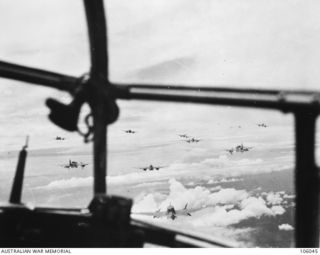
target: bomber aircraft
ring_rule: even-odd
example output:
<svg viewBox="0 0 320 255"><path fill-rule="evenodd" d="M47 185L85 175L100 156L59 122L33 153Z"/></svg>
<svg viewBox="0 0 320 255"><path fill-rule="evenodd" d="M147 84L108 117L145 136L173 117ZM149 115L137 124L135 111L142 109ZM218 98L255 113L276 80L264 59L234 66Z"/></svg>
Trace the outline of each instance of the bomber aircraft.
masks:
<svg viewBox="0 0 320 255"><path fill-rule="evenodd" d="M193 138L186 140L187 143L197 143L201 140L199 139L197 139L193 137Z"/></svg>
<svg viewBox="0 0 320 255"><path fill-rule="evenodd" d="M144 171L148 171L147 170L151 171L156 170L160 170L158 169L166 167L164 166L153 166L151 163L149 166L143 167L138 168Z"/></svg>
<svg viewBox="0 0 320 255"><path fill-rule="evenodd" d="M65 140L65 138L64 137L56 136L55 140Z"/></svg>
<svg viewBox="0 0 320 255"><path fill-rule="evenodd" d="M126 133L128 133L132 134L136 133L136 131L129 129L127 130L122 130Z"/></svg>
<svg viewBox="0 0 320 255"><path fill-rule="evenodd" d="M257 126L259 127L263 127L264 128L269 127L264 123L258 123Z"/></svg>
<svg viewBox="0 0 320 255"><path fill-rule="evenodd" d="M84 163L75 161L71 161L70 158L68 164L61 165L62 167L67 168L76 168L80 167L83 168L88 165L88 163Z"/></svg>
<svg viewBox="0 0 320 255"><path fill-rule="evenodd" d="M233 153L238 152L242 153L247 152L253 148L254 147L249 147L245 146L242 144L238 145L236 147L225 150L228 152L232 155Z"/></svg>

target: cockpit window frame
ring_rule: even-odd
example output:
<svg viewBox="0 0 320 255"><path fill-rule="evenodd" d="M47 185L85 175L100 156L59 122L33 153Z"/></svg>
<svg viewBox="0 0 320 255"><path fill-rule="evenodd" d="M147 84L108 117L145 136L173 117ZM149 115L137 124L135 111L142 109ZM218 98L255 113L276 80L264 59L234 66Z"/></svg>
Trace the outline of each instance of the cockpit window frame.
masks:
<svg viewBox="0 0 320 255"><path fill-rule="evenodd" d="M76 97L80 87L84 86L89 95L87 99L92 111L93 119L94 194L106 194L106 181L107 125L112 122L107 117L112 116L117 117L117 110L114 106L116 99L195 103L211 105L218 105L270 109L293 114L295 119L295 185L296 199L295 228L295 247L319 247L319 171L315 161L315 142L316 120L320 112L320 93L316 91L302 91L245 89L194 87L147 84L119 84L110 82L108 78L108 57L106 16L104 11L103 0L84 0L88 27L91 57L91 68L89 78L83 82L83 77L76 77L23 66L0 61L0 77L17 80L33 84L45 86L65 91Z"/></svg>

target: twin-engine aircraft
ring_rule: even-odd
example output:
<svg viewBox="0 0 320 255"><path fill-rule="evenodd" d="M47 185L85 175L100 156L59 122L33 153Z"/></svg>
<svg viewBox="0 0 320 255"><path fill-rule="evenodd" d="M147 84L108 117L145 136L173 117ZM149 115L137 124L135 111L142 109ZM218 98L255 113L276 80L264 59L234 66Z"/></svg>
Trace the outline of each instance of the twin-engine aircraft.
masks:
<svg viewBox="0 0 320 255"><path fill-rule="evenodd" d="M257 126L260 127L266 128L268 126L264 123L258 123Z"/></svg>
<svg viewBox="0 0 320 255"><path fill-rule="evenodd" d="M197 143L201 140L199 139L197 139L193 137L193 138L186 140L187 143Z"/></svg>
<svg viewBox="0 0 320 255"><path fill-rule="evenodd" d="M132 134L136 133L136 131L129 129L127 130L122 130L126 133L128 133Z"/></svg>
<svg viewBox="0 0 320 255"><path fill-rule="evenodd" d="M187 208L188 204L188 202L183 209L179 210L175 210L174 206L171 205L171 204L168 206L166 211L162 212L161 212L159 208L153 215L153 218L158 218L166 216L169 219L175 220L179 215L182 216L191 216L191 215Z"/></svg>
<svg viewBox="0 0 320 255"><path fill-rule="evenodd" d="M247 147L242 144L241 145L237 145L236 147L225 150L228 152L232 155L233 153L238 152L242 153L247 152L253 148L254 147Z"/></svg>
<svg viewBox="0 0 320 255"><path fill-rule="evenodd" d="M142 167L138 168L144 171L150 170L148 171L159 170L160 168L164 168L166 166L153 166L151 163L151 165L144 167Z"/></svg>
<svg viewBox="0 0 320 255"><path fill-rule="evenodd" d="M56 136L55 140L65 140L65 138L64 137Z"/></svg>
<svg viewBox="0 0 320 255"><path fill-rule="evenodd" d="M167 208L166 211L159 211L161 210L160 208L156 211L153 213L147 213L149 212L141 213L133 213L136 214L151 216L154 218L160 218L165 217L168 219L174 220L179 216L192 216L189 210L187 209L188 203L183 207L185 208L177 210L176 210L173 205L170 204Z"/></svg>
<svg viewBox="0 0 320 255"><path fill-rule="evenodd" d="M89 164L87 163L85 163L74 161L69 160L68 164L61 165L62 167L67 168L79 168L77 167L83 168Z"/></svg>

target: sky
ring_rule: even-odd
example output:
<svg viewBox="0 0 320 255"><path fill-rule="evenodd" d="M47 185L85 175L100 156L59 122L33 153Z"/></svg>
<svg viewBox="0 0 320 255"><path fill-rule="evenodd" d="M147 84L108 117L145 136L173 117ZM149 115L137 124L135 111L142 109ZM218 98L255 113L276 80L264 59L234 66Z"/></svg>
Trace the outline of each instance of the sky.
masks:
<svg viewBox="0 0 320 255"><path fill-rule="evenodd" d="M320 77L317 68L319 64L320 21L318 16L320 5L316 0L257 0L201 0L197 1L183 0L162 1L134 0L106 0L105 4L108 20L111 80L117 81L189 83L193 84L237 86L265 88L295 88L316 90ZM84 12L81 1L52 1L31 0L27 2L22 0L2 0L0 4L1 11L0 22L0 29L6 36L1 36L0 43L1 59L69 74L80 75L88 70L89 64L87 34Z"/></svg>
<svg viewBox="0 0 320 255"><path fill-rule="evenodd" d="M320 8L318 1L311 0L303 1L229 0L221 1L201 0L197 1L183 0L163 1L157 0L149 1L145 0L125 1L105 0L108 23L110 70L110 80L118 82L162 83L219 86L296 89L316 90L320 80L319 65L320 19L317 14ZM0 38L1 59L12 62L77 76L87 73L90 67L86 24L82 1L51 1L32 0L27 2L22 0L1 0L0 5L0 29L6 35ZM67 103L70 99L67 94L48 89L26 86L22 83L1 79L0 84L1 108L1 133L10 136L10 140L21 144L21 139L27 134L60 132L57 128L47 125L47 108L38 106L48 97L60 98ZM124 110L130 112L131 116L141 115L141 110L154 112L157 106L146 109L138 105L134 106L119 102ZM171 109L172 117L180 114ZM22 108L29 109L27 113L18 111ZM11 123L5 123L7 118L11 118ZM17 142L16 132L20 133ZM4 141L3 146L7 147L8 143ZM22 120L24 125L18 125Z"/></svg>
<svg viewBox="0 0 320 255"><path fill-rule="evenodd" d="M320 2L315 0L123 0L105 0L108 24L109 71L111 80L120 83L150 83L262 88L317 90L320 79L318 68L320 64ZM108 188L116 192L118 187L132 187L126 193L136 199L134 210L151 212L159 207L165 208L171 200L181 209L187 201L196 210L205 205L209 207L197 212L191 224L198 226L206 222L219 227L237 223L252 216L258 218L264 215L274 217L284 213L287 194L277 190L256 196L251 190L209 186L229 182L241 181L241 175L254 175L292 169L294 164L294 135L292 115L263 110L186 104L126 101L118 101L120 108L119 121L108 128ZM92 175L91 144L85 144L78 134L66 132L51 124L47 119L48 110L44 104L46 98L53 97L68 103L71 98L65 93L0 78L0 167L2 190L9 185L16 162L16 151L21 148L26 135L30 135L30 146L26 172L29 177L26 182L26 196L32 201L40 201L55 205L86 204L91 197ZM6 61L76 76L86 74L90 68L88 38L82 1L74 0L14 0L0 0L0 30L5 36L0 36L0 60ZM67 171L60 166L71 158L75 160L88 162L89 166L81 172ZM249 153L232 156L226 151L242 143L253 148ZM177 136L183 132L200 139L199 144L188 144ZM141 172L140 168L150 164L165 166L157 173ZM290 231L294 228L287 222L278 225L280 231ZM256 123L267 122L268 128L259 128ZM123 133L127 129L137 130L135 135ZM137 192L145 189L155 191L149 194ZM55 141L56 136L66 137L65 141ZM239 209L229 207L233 202L238 204Z"/></svg>
<svg viewBox="0 0 320 255"><path fill-rule="evenodd" d="M109 41L110 75L111 80L119 82L141 82L222 86L220 85L265 88L315 89L320 77L316 67L319 66L318 50L320 18L317 14L320 5L316 0L295 1L205 0L194 1L186 0L176 0L170 1L150 0L121 1L105 0L105 8L107 13ZM166 148L176 142L176 134L186 132L205 140L214 134L220 137L220 144L215 140L204 145L208 147L213 145L220 149L232 148L235 143L247 142L248 136L237 135L237 131L229 128L235 125L247 126L249 133L257 122L269 122L276 128L270 133L288 138L285 143L293 144L292 116L270 111L265 111L181 104L134 102L117 101L121 109L119 121L109 127L109 152L114 156L108 162L111 167L126 172L129 165L136 167L145 164L147 157L137 160L134 151L138 145L139 150L155 150L147 156L157 164L169 164L180 155L173 153L166 157ZM6 36L0 37L0 51L2 60L77 76L84 74L90 69L87 33L84 11L81 1L43 1L39 0L23 1L2 0L0 4L0 29ZM82 138L78 134L66 132L48 122L48 110L43 103L47 97L57 98L66 103L70 102L69 94L49 89L4 79L0 79L0 136L2 140L0 147L1 157L7 157L7 152L18 150L24 142L26 135L30 135L30 149L36 154L45 154L39 150L65 151L79 154L90 153L91 145L84 145ZM124 136L123 129L137 129L138 141L131 137ZM119 157L119 152L127 151L127 166ZM59 144L53 139L57 136L66 136L67 140ZM178 149L176 144L171 150Z"/></svg>
<svg viewBox="0 0 320 255"><path fill-rule="evenodd" d="M119 82L142 82L179 84L239 86L265 88L316 89L320 79L318 51L320 18L317 14L320 7L319 1L292 1L208 0L191 1L187 0L175 0L171 1L149 0L122 1L106 0L105 7L107 14L109 39L110 75L111 80ZM77 76L84 74L89 70L89 53L84 10L81 1L43 1L39 0L23 1L1 0L0 5L0 29L6 35L0 38L1 60L12 62ZM147 146L142 141L151 141L153 145L162 141L167 134L171 143L177 133L188 132L201 138L209 137L211 125L216 124L218 119L226 125L232 126L235 122L251 126L258 122L268 121L277 126L289 127L293 124L292 115L283 115L276 112L185 105L117 101L121 108L120 121L110 127L110 151L115 153L131 146L126 143L128 138L118 131L129 128L140 129L138 145L142 148ZM24 141L26 135L30 135L30 145L34 150L63 148L75 152L92 150L90 145L83 145L82 139L76 134L70 134L51 124L47 119L48 110L44 105L45 99L49 97L58 98L66 103L70 102L69 94L49 89L0 78L0 135L1 139L0 152L16 151ZM57 144L53 138L58 135L69 137L64 143ZM222 136L225 127L215 127L217 133ZM241 137L237 142L243 142Z"/></svg>
<svg viewBox="0 0 320 255"><path fill-rule="evenodd" d="M118 81L155 82L164 82L196 84L235 86L239 87L316 89L320 77L317 68L319 61L320 22L317 14L320 8L319 2L310 0L302 1L236 0L217 1L205 0L196 1L186 0L162 1L117 1L109 0L108 6L111 58L111 78Z"/></svg>

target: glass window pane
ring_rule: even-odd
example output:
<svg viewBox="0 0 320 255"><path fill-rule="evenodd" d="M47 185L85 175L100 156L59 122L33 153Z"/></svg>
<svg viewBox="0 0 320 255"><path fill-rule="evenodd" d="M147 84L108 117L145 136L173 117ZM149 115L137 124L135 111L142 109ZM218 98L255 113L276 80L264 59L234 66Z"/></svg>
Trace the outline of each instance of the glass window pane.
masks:
<svg viewBox="0 0 320 255"><path fill-rule="evenodd" d="M134 198L132 216L164 226L187 230L233 241L241 246L256 247L292 247L294 238L294 190L293 183L294 151L293 120L291 115L284 115L277 112L226 107L203 106L188 104L178 104L143 102L120 102L121 113L119 121L109 128L108 193ZM172 213L173 207L176 213Z"/></svg>
<svg viewBox="0 0 320 255"><path fill-rule="evenodd" d="M320 2L315 0L299 0L295 1L285 0L260 0L256 1L244 0L229 0L225 1L215 0L176 0L168 1L130 0L124 1L106 0L108 19L109 45L111 61L110 72L112 80L118 82L159 83L238 87L317 90L320 79L320 73L318 69L320 58L320 51L318 46L320 42L320 18L318 14L320 10Z"/></svg>
<svg viewBox="0 0 320 255"><path fill-rule="evenodd" d="M49 111L45 104L45 99L49 97L58 98L67 104L70 100L68 94L54 90L40 87L27 85L2 79L0 82L0 99L1 103L0 112L0 131L1 135L0 152L0 203L8 201L18 160L19 151L25 143L27 134L29 138L28 156L26 160L25 176L23 185L22 202L36 206L71 207L87 207L92 198L92 154L91 145L84 144L82 138L76 133L69 133L59 128L50 122L48 118ZM84 167L69 167L69 160L78 162L89 163Z"/></svg>
<svg viewBox="0 0 320 255"><path fill-rule="evenodd" d="M88 42L85 15L82 1L46 0L48 1L34 0L27 1L21 0L2 0L0 3L0 29L1 33L0 44L0 59L6 61L38 68L69 74L79 75L89 70Z"/></svg>

